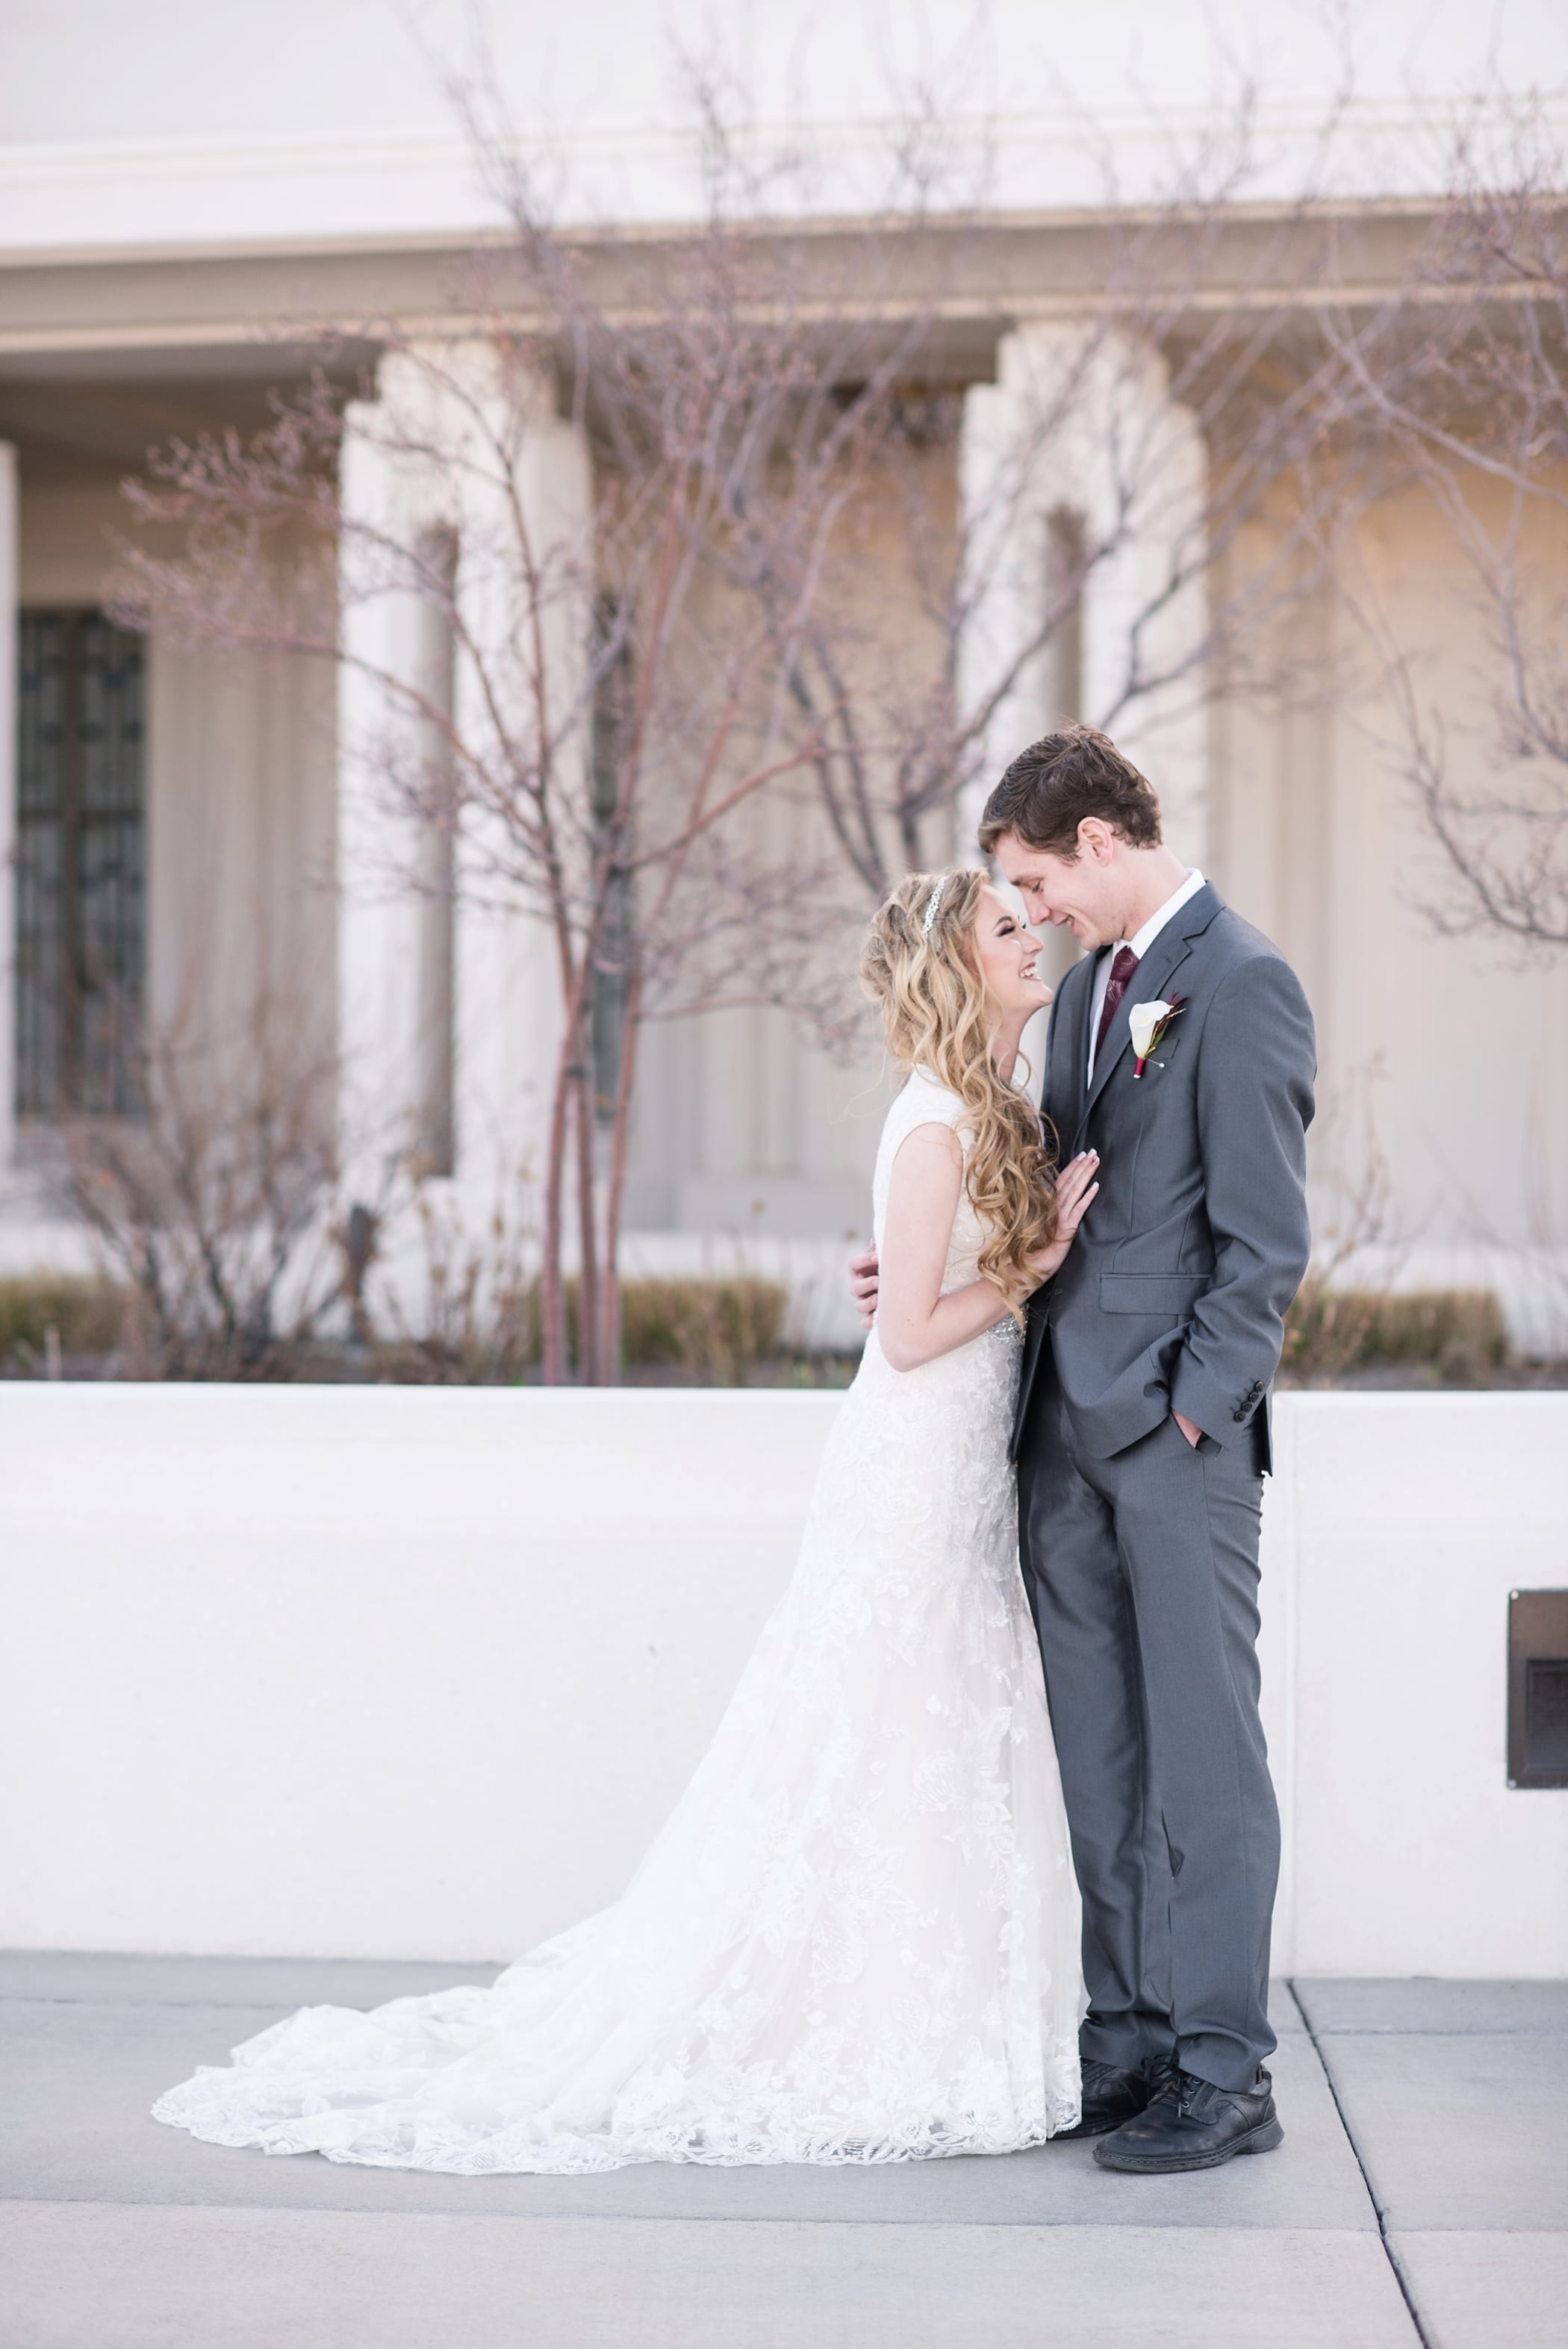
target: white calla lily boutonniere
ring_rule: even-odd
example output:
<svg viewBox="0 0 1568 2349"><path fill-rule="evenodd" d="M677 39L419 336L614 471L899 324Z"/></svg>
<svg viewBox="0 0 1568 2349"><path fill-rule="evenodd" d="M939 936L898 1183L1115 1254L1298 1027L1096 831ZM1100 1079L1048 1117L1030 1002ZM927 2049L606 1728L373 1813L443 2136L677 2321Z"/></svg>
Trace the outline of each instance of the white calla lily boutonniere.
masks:
<svg viewBox="0 0 1568 2349"><path fill-rule="evenodd" d="M1185 1007L1186 998L1177 996L1168 999L1158 999L1131 1006L1129 1012L1129 1024L1135 1061L1134 1079L1141 1078L1147 1061L1164 1037L1171 1024Z"/></svg>

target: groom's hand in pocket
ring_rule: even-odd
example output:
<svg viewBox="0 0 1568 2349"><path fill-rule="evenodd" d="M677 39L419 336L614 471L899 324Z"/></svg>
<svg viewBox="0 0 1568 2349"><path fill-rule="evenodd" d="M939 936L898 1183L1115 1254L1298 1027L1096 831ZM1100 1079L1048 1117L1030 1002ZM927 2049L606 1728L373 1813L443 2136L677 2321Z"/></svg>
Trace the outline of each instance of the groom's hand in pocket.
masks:
<svg viewBox="0 0 1568 2349"><path fill-rule="evenodd" d="M862 1328L869 1330L872 1325L879 1297L879 1259L874 1243L851 1259L849 1268L851 1292L860 1313Z"/></svg>
<svg viewBox="0 0 1568 2349"><path fill-rule="evenodd" d="M1196 1423L1179 1412L1173 1411L1171 1415L1189 1445L1196 1450L1202 1439L1202 1431Z"/></svg>

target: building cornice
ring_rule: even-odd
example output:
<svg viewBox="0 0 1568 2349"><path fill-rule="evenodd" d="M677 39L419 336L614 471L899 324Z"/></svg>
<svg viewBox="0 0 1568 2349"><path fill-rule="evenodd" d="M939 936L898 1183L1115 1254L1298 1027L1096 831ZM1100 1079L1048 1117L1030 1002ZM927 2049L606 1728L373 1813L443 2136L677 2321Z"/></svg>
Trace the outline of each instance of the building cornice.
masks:
<svg viewBox="0 0 1568 2349"><path fill-rule="evenodd" d="M809 307L819 315L894 321L920 316L995 332L1020 319L1068 317L1121 305L1149 311L1150 295L1129 295L1121 256L1129 234L1144 239L1143 284L1160 287L1171 326L1180 316L1374 304L1406 286L1436 210L1431 199L1405 198L1287 205L1271 202L1171 211L1013 211L903 223L839 218L752 223L758 239L810 237L819 257ZM493 231L479 236L442 234L300 239L55 254L17 253L0 260L0 362L39 374L52 358L67 369L116 355L165 355L182 370L199 367L204 353L223 368L287 352L294 363L340 339L362 348L397 332L459 333L501 318L521 331L547 325L508 284L508 237ZM646 300L640 281L651 248L677 249L690 231L645 222L628 230L602 227L573 236L599 279L594 297L624 316L636 316ZM1432 287L1429 299L1453 298L1451 289Z"/></svg>

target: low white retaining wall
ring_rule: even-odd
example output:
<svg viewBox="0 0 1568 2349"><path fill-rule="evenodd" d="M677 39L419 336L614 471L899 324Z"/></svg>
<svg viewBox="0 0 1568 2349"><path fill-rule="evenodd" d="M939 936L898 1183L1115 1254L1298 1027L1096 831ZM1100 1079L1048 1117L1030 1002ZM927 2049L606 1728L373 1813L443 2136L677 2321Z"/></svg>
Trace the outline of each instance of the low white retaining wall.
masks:
<svg viewBox="0 0 1568 2349"><path fill-rule="evenodd" d="M1277 1939L1283 1966L1305 1973L1552 1976L1568 1973L1568 1790L1511 1791L1506 1781L1506 1600L1511 1588L1568 1588L1568 1393L1344 1394L1284 1395L1275 1403L1280 1466L1265 1510L1264 1591L1268 1727L1287 1831Z"/></svg>
<svg viewBox="0 0 1568 2349"><path fill-rule="evenodd" d="M107 1950L452 1957L506 1956L614 1897L701 1751L750 1643L784 1580L836 1396L807 1393L605 1392L0 1385L0 1945ZM1568 1972L1568 1793L1510 1793L1504 1769L1506 1592L1568 1583L1568 1395L1285 1396L1265 1532L1267 1715L1288 1836L1276 1960L1305 1972L1539 1975Z"/></svg>

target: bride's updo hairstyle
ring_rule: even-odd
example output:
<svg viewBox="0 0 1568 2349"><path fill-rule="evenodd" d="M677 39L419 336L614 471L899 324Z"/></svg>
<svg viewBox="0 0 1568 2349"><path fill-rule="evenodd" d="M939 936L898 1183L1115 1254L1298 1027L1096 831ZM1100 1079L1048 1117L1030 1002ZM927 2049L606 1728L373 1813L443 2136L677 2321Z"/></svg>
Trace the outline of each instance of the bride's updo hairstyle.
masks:
<svg viewBox="0 0 1568 2349"><path fill-rule="evenodd" d="M1037 1284L1027 1259L1056 1237L1055 1160L1042 1141L1041 1119L1030 1101L1003 1078L991 1055L989 1033L994 1019L974 947L975 926L987 874L977 867L910 875L894 889L872 919L861 956L860 977L867 993L881 1005L889 1054L903 1070L922 1069L964 1102L962 1124L968 1138L965 1188L985 1236L977 1268L1014 1305Z"/></svg>

